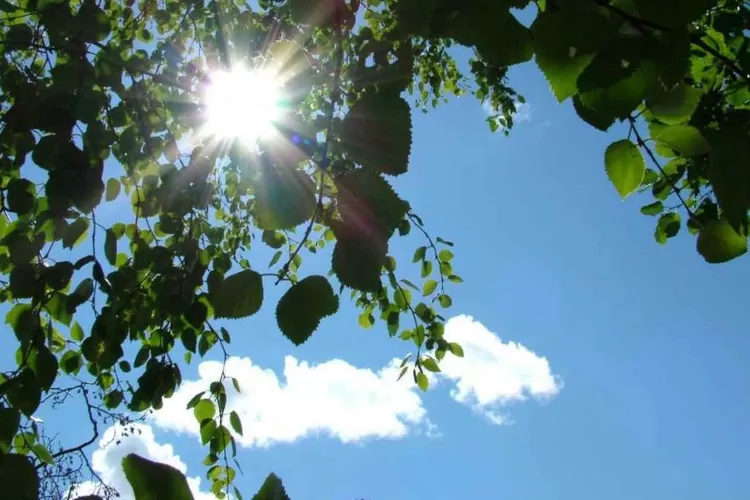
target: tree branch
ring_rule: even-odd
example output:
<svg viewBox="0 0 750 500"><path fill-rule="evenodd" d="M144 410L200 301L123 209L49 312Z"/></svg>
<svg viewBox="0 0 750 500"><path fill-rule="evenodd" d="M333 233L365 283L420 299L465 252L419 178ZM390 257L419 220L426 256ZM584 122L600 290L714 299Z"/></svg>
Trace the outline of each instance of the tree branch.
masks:
<svg viewBox="0 0 750 500"><path fill-rule="evenodd" d="M609 3L608 0L595 0L597 4L621 16L625 19L636 29L645 36L650 36L650 32L646 28L666 33L671 32L670 28L641 18L633 15ZM750 76L739 67L735 61L717 51L705 42L700 34L690 34L689 39L692 44L710 54L722 62L736 76L750 83Z"/></svg>
<svg viewBox="0 0 750 500"><path fill-rule="evenodd" d="M673 191L686 210L692 220L696 220L694 214L681 194L679 187L674 183L664 170L649 147L645 143L636 126L635 119L632 115L628 117L631 130L635 136L638 146L645 150L650 159L662 175L664 179L666 179Z"/></svg>
<svg viewBox="0 0 750 500"><path fill-rule="evenodd" d="M310 237L316 219L323 207L323 181L329 161L329 152L333 129L334 121L334 116L340 92L339 88L340 84L343 61L343 45L341 25L337 23L335 36L336 40L336 63L331 93L331 103L327 118L327 125L325 143L324 141L322 156L319 165L319 169L321 176L317 202L313 213L302 239L280 271L276 286L288 275L290 266Z"/></svg>

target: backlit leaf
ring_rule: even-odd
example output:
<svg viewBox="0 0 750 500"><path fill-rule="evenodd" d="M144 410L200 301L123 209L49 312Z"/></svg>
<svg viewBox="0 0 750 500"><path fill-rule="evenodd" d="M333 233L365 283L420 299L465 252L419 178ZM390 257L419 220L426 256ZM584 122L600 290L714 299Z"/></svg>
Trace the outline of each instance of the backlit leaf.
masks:
<svg viewBox="0 0 750 500"><path fill-rule="evenodd" d="M605 167L607 175L620 196L624 198L631 194L640 187L643 178L645 173L645 161L637 146L628 140L621 140L613 143L608 147L605 153Z"/></svg>
<svg viewBox="0 0 750 500"><path fill-rule="evenodd" d="M697 108L702 94L700 90L682 83L667 91L660 91L654 94L647 102L647 107L657 119L666 124L672 125L682 123L686 121L690 118Z"/></svg>
<svg viewBox="0 0 750 500"><path fill-rule="evenodd" d="M537 63L547 79L555 96L561 102L574 95L577 90L577 80L594 57L594 53L604 47L613 35L605 16L594 11L580 12L565 11L565 12L546 13L538 15L531 27L531 31Z"/></svg>
<svg viewBox="0 0 750 500"><path fill-rule="evenodd" d="M353 160L375 171L393 175L403 174L407 171L412 137L411 113L408 103L396 94L386 93L368 93L353 105L343 122L341 139L342 145Z"/></svg>
<svg viewBox="0 0 750 500"><path fill-rule="evenodd" d="M282 167L270 167L265 170L260 182L260 187L256 193L255 206L255 213L259 227L266 230L292 229L310 218L315 211L316 201L316 187L311 178L303 172L294 168Z"/></svg>
<svg viewBox="0 0 750 500"><path fill-rule="evenodd" d="M300 345L306 341L318 327L321 320L325 317L334 314L338 311L339 301L327 279L322 276L309 276L292 286L279 300L276 311L276 317L278 325L284 335L296 345Z"/></svg>
<svg viewBox="0 0 750 500"><path fill-rule="evenodd" d="M282 482L275 474L271 473L265 480L258 492L253 496L253 500L290 500L290 499L286 492Z"/></svg>
<svg viewBox="0 0 750 500"><path fill-rule="evenodd" d="M230 414L230 423L232 428L237 434L242 435L243 431L242 428L242 424L239 415L233 410Z"/></svg>
<svg viewBox="0 0 750 500"><path fill-rule="evenodd" d="M193 496L188 485L186 477L174 467L165 464L152 461L131 453L122 459L122 466L126 477L133 490L134 500L155 500L159 499L182 500L193 500Z"/></svg>
<svg viewBox="0 0 750 500"><path fill-rule="evenodd" d="M710 151L710 146L700 131L694 127L687 125L676 125L663 129L654 139L658 142L670 148L684 156L696 156L705 154Z"/></svg>
<svg viewBox="0 0 750 500"><path fill-rule="evenodd" d="M63 247L69 249L75 247L83 241L89 228L89 221L84 218L79 218L69 225L66 232L63 237Z"/></svg>
<svg viewBox="0 0 750 500"><path fill-rule="evenodd" d="M730 223L725 219L710 221L703 226L700 231L697 238L697 251L702 255L706 262L714 264L727 262L747 253L747 237L737 233Z"/></svg>
<svg viewBox="0 0 750 500"><path fill-rule="evenodd" d="M211 301L217 318L237 319L253 315L260 309L263 301L263 285L262 278L257 272L250 270L244 270L228 277L223 280Z"/></svg>

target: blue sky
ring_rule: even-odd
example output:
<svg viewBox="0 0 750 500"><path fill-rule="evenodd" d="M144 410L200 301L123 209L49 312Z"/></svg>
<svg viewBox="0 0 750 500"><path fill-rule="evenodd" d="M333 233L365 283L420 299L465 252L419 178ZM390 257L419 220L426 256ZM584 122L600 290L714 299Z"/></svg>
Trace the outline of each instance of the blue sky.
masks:
<svg viewBox="0 0 750 500"><path fill-rule="evenodd" d="M452 366L427 395L391 380L392 373L378 371L411 350L409 343L389 339L384 324L366 331L357 326L356 311L348 301L302 348L294 348L276 328L273 305L283 290L270 290L260 313L246 321L227 323L233 335L232 354L253 360L234 361L241 384L257 390L243 392L238 408L257 413L261 420L244 422L246 443L237 456L245 473L237 480L247 499L270 471L282 477L293 500L500 498L546 500L610 499L615 500L749 498L750 375L745 290L750 274L745 258L720 266L706 265L695 251L694 238L684 232L664 247L653 241L654 219L640 215L638 196L622 202L604 174L603 153L608 143L625 136L621 128L602 134L578 120L569 102L558 106L533 62L512 71L512 84L527 98L528 108L509 139L489 132L482 107L471 97L457 99L428 114L414 113L414 142L410 172L394 183L434 234L456 242L454 266L466 283L454 288L449 335L469 341L466 363ZM202 476L204 451L192 431L192 416L178 403L190 398L201 374L196 363L185 371L186 390L137 437L94 453L94 465L104 477L118 483L118 458L132 448L181 466L192 476ZM44 414L45 426L65 428L65 439L88 437L88 427L71 425L83 416L79 408ZM405 264L421 241L417 235L393 244L392 253ZM325 272L329 263L322 257L306 257L306 272Z"/></svg>

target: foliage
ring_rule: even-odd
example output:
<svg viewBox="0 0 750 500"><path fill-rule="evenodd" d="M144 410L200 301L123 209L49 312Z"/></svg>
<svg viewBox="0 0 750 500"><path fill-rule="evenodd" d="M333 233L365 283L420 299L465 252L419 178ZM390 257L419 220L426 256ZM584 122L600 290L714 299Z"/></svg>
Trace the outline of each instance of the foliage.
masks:
<svg viewBox="0 0 750 500"><path fill-rule="evenodd" d="M0 375L0 471L9 496L37 498L38 470L94 442L98 434L92 401L85 399L94 430L93 440L52 453L40 441L32 417L52 393L74 379L84 395L95 391L105 412L135 414L159 408L181 383L183 367L196 355L228 357L232 334L215 320L247 318L261 310L268 287L284 289L276 310L279 329L295 345L309 340L322 320L336 312L345 293L360 310L359 324L371 328L380 318L390 335L414 343L418 353L403 360L401 377L411 368L413 381L423 390L446 353L462 356L461 347L444 339L443 309L452 306L448 285L463 281L453 272L451 242L430 236L418 214L392 189L389 178L407 173L412 145L411 107L426 109L453 95L472 94L492 108L489 127L509 133L520 96L508 85L507 67L534 60L559 101L570 100L582 120L603 131L619 120L629 127L629 137L616 140L605 152L605 170L620 197L649 190L655 199L640 210L656 219L655 239L662 244L679 233L684 220L706 262L726 262L746 253L750 195L750 45L746 36L750 8L739 0L261 0L253 7L241 0L0 0L0 116L0 274L7 324L17 339L16 365ZM206 92L217 72L240 67L273 69L284 82L285 101L273 135L253 142L218 136L207 128ZM227 414L226 375L190 401L204 446L211 490L219 497L238 492L229 455L236 454L235 436L244 430L236 414ZM412 263L398 263L388 250L395 236L419 239ZM320 253L332 255L328 276L306 273L303 260ZM451 49L459 45L473 50L464 74ZM526 27L516 14L527 7L534 20ZM117 213L117 222L101 224L103 210Z"/></svg>

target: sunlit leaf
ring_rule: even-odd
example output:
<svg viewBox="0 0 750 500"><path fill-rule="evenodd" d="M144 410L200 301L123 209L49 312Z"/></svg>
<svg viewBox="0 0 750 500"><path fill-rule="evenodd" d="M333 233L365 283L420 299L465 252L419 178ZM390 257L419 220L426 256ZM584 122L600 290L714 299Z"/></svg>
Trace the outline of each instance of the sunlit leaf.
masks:
<svg viewBox="0 0 750 500"><path fill-rule="evenodd" d="M620 196L624 198L631 194L640 187L646 168L644 159L637 146L628 140L621 140L613 143L608 147L605 153L605 167L607 175Z"/></svg>
<svg viewBox="0 0 750 500"><path fill-rule="evenodd" d="M674 125L663 130L654 138L657 142L669 147L684 156L696 156L708 153L710 150L710 146L700 131L694 127L687 125Z"/></svg>
<svg viewBox="0 0 750 500"><path fill-rule="evenodd" d="M701 228L697 240L697 250L704 258L706 262L714 264L727 262L747 253L747 236L738 234L729 222L725 219L718 220L710 221Z"/></svg>
<svg viewBox="0 0 750 500"><path fill-rule="evenodd" d="M134 500L157 500L161 499L180 500L193 500L193 496L188 485L186 477L180 471L169 465L152 461L131 453L124 457L122 461L123 470L128 481L133 490Z"/></svg>

